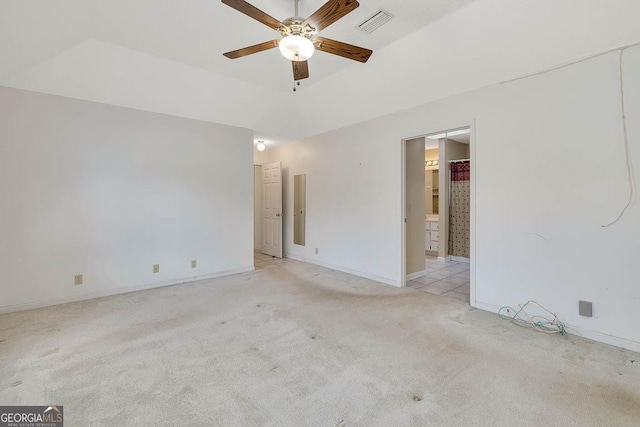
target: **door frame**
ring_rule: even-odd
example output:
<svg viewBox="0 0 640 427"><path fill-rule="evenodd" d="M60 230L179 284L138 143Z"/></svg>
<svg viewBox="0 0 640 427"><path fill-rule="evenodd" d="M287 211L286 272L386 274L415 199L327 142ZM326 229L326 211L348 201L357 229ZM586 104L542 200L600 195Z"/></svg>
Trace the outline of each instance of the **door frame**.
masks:
<svg viewBox="0 0 640 427"><path fill-rule="evenodd" d="M477 183L476 140L476 121L474 119L455 123L450 123L439 126L431 126L422 133L418 135L407 137L401 139L401 187L400 222L401 226L400 271L401 274L398 282L401 288L406 286L406 225L405 221L406 215L406 141L413 139L444 132L469 127L470 129L470 174L471 178L470 187L470 305L476 308L476 289L477 253L476 249L477 223L477 209L476 205L477 199L476 195Z"/></svg>

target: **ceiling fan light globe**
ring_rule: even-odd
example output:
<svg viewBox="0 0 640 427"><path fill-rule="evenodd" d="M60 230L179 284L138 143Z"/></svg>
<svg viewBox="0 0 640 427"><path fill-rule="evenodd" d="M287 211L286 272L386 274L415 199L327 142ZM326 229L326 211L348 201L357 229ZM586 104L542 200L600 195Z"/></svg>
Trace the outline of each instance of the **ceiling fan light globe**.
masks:
<svg viewBox="0 0 640 427"><path fill-rule="evenodd" d="M266 147L264 143L263 142L259 142L256 147L259 152L260 150L260 152L264 151Z"/></svg>
<svg viewBox="0 0 640 427"><path fill-rule="evenodd" d="M282 39L279 44L279 48L282 55L286 58L292 61L306 61L312 56L315 50L313 42L307 38L297 35L289 35Z"/></svg>

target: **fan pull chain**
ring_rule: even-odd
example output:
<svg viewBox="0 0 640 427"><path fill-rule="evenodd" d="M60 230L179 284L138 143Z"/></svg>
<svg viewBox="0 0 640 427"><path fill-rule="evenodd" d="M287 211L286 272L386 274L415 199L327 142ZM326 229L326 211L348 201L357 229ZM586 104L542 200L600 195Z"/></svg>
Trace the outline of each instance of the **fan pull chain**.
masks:
<svg viewBox="0 0 640 427"><path fill-rule="evenodd" d="M295 85L300 86L300 81L295 81L294 79L294 84L293 91L295 92L297 91L296 87L297 86Z"/></svg>

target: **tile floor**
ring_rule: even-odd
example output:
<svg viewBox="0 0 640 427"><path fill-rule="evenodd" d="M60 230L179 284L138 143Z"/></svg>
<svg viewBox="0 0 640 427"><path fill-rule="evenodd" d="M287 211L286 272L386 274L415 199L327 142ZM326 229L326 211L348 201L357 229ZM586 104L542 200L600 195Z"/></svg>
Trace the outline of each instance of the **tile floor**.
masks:
<svg viewBox="0 0 640 427"><path fill-rule="evenodd" d="M406 286L429 293L457 299L468 302L470 301L470 276L469 263L459 262L438 262L437 257L431 256L425 256L427 275L408 282Z"/></svg>

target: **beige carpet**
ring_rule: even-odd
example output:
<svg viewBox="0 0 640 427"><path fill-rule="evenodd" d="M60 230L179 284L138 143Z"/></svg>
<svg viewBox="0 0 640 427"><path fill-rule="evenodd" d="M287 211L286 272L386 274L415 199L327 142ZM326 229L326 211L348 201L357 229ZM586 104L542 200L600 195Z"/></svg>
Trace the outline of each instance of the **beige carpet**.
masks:
<svg viewBox="0 0 640 427"><path fill-rule="evenodd" d="M520 328L489 313L471 309L465 303L406 288L398 289L317 266L285 260L252 273L0 316L0 405L64 405L66 426L193 425L246 426L640 426L640 354L586 341L574 342Z"/></svg>

